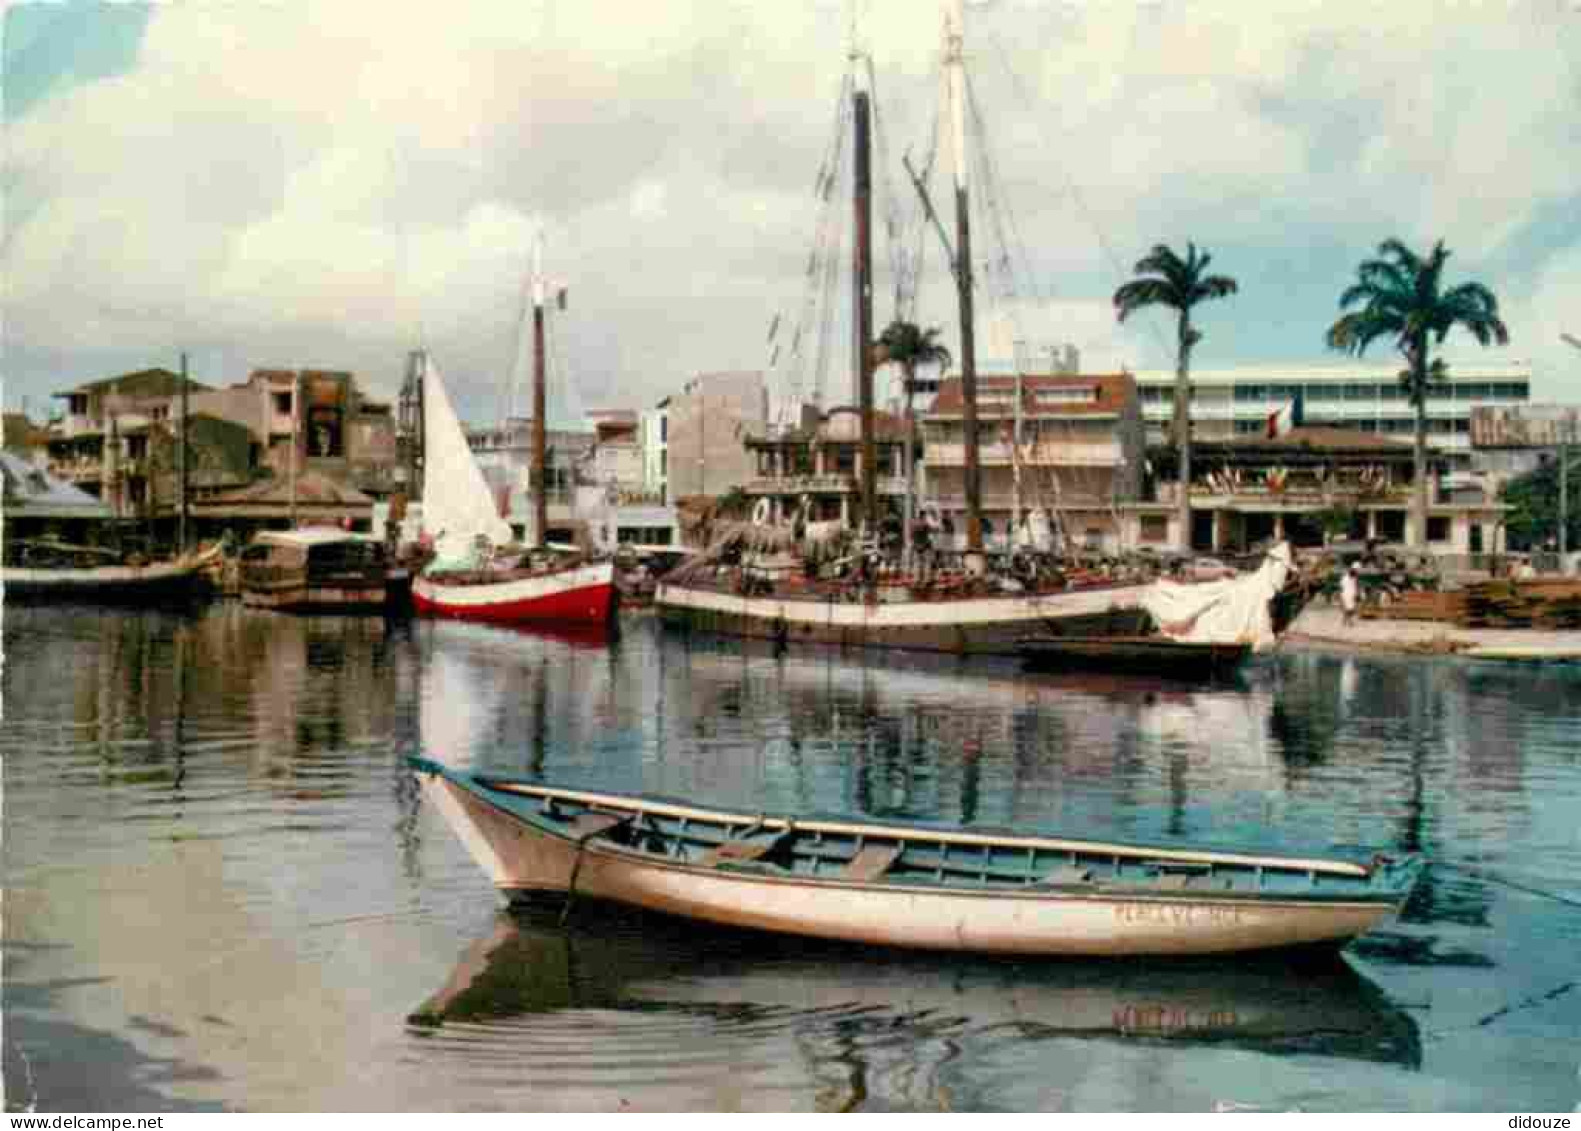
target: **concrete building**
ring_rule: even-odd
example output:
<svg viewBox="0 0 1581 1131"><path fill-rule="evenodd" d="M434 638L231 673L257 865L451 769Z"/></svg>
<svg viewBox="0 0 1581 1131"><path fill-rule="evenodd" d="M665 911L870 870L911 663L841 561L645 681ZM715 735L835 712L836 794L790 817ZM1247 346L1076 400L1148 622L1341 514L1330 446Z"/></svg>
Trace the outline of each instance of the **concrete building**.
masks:
<svg viewBox="0 0 1581 1131"><path fill-rule="evenodd" d="M1404 361L1389 359L1374 364L1318 366L1280 365L1191 370L1193 438L1210 440L1263 433L1269 415L1298 400L1304 422L1310 426L1328 426L1409 439L1414 435L1414 411L1398 379ZM1514 408L1529 402L1532 367L1526 362L1507 365L1450 365L1448 380L1430 394L1426 402L1429 446L1445 455L1454 471L1469 468L1471 461L1471 416L1477 407ZM1165 445L1173 412L1174 370L1146 370L1135 373L1150 445Z"/></svg>
<svg viewBox="0 0 1581 1131"><path fill-rule="evenodd" d="M755 473L755 463L743 442L748 435L763 435L767 417L767 396L762 372L717 372L698 374L669 399L666 414L665 468L666 498L670 503L689 496L720 496L747 482Z"/></svg>
<svg viewBox="0 0 1581 1131"><path fill-rule="evenodd" d="M1049 512L1065 544L1112 550L1135 544L1139 536L1125 508L1144 500L1144 431L1137 386L1130 374L1074 375L1044 373L1015 376L982 373L978 379L979 466L985 549L1008 549L1012 514L1037 506ZM965 537L965 458L964 401L959 377L946 378L931 406L920 413L926 485L922 497L948 519L959 541ZM1020 443L1014 442L1019 419Z"/></svg>
<svg viewBox="0 0 1581 1131"><path fill-rule="evenodd" d="M670 398L665 397L652 409L643 413L641 417L641 443L643 463L643 480L645 490L665 505L671 501L668 486L668 438Z"/></svg>
<svg viewBox="0 0 1581 1131"><path fill-rule="evenodd" d="M800 427L774 427L744 439L756 473L741 486L745 494L755 499L768 499L777 517L784 518L799 512L804 503L810 507L809 520L822 521L838 518L850 526L860 521L861 465L860 410L848 407L836 408L820 416L808 405ZM903 515L906 488L904 457L906 431L903 419L892 414L874 411L877 504L880 513Z"/></svg>

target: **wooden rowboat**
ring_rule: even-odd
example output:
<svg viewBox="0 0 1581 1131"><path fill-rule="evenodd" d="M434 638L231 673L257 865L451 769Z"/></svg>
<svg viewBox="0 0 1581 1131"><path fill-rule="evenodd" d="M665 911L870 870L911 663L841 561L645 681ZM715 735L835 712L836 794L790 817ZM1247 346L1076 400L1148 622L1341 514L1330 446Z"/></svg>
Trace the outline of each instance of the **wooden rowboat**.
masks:
<svg viewBox="0 0 1581 1131"><path fill-rule="evenodd" d="M1040 835L1000 834L831 818L768 817L611 793L572 790L452 770L426 758L409 760L427 795L506 898L521 902L540 894L601 899L718 924L891 946L987 953L1063 955L1186 955L1345 943L1399 910L1423 866L1420 858L1339 859L1100 842Z"/></svg>

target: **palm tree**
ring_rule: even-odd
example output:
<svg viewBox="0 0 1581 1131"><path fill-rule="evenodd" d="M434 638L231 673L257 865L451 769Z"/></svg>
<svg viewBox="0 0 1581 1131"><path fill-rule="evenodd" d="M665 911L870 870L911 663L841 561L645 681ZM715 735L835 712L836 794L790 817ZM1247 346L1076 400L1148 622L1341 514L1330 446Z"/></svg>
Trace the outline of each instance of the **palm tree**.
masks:
<svg viewBox="0 0 1581 1131"><path fill-rule="evenodd" d="M1200 302L1235 294L1239 287L1232 277L1205 273L1212 256L1206 252L1199 253L1193 243L1188 243L1188 255L1183 261L1168 245L1159 244L1135 265L1136 278L1117 288L1113 300L1120 323L1137 310L1152 306L1166 306L1178 313L1176 385L1171 423L1178 452L1179 507L1178 518L1182 548L1189 551L1191 544L1190 485L1190 391L1189 368L1191 351L1203 336L1191 323L1192 310Z"/></svg>
<svg viewBox="0 0 1581 1131"><path fill-rule="evenodd" d="M937 366L941 371L949 366L953 360L949 349L936 340L941 331L938 327L923 331L916 324L897 318L887 326L874 344L874 367L891 362L900 366L904 375L906 441L905 454L905 471L907 482L907 496L903 527L904 545L909 556L912 544L912 526L915 510L914 470L915 464L915 441L912 399L916 389L916 370L922 366Z"/></svg>
<svg viewBox="0 0 1581 1131"><path fill-rule="evenodd" d="M1471 281L1443 291L1440 278L1449 253L1439 240L1425 260L1392 237L1378 246L1378 258L1364 260L1357 269L1358 281L1345 290L1339 301L1341 309L1361 304L1361 308L1344 313L1326 332L1328 347L1359 357L1374 340L1390 336L1409 364L1399 377L1415 412L1414 445L1414 487L1411 546L1426 544L1427 491L1425 402L1431 388L1448 377L1443 360L1430 360L1430 345L1442 343L1453 326L1462 325L1483 345L1509 343L1509 333L1498 315L1497 299L1485 286Z"/></svg>

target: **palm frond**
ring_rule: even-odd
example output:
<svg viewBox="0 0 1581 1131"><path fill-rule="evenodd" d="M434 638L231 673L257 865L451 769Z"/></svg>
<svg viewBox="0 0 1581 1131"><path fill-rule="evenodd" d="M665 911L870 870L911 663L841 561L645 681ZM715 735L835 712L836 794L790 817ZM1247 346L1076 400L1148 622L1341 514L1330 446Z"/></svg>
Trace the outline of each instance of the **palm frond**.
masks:
<svg viewBox="0 0 1581 1131"><path fill-rule="evenodd" d="M1124 284L1116 290L1113 300L1118 320L1122 322L1132 313L1145 307L1159 305L1181 309L1181 295L1175 286L1166 280L1150 278L1139 278Z"/></svg>

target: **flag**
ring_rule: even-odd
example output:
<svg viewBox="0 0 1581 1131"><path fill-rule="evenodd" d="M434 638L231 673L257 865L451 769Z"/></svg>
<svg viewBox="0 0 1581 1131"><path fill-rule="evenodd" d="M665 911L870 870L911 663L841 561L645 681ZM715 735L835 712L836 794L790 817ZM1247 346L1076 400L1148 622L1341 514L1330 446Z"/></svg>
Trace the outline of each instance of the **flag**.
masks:
<svg viewBox="0 0 1581 1131"><path fill-rule="evenodd" d="M1283 435L1291 430L1295 422L1295 402L1291 401L1285 404L1278 409L1268 414L1266 420L1266 437L1271 439Z"/></svg>

